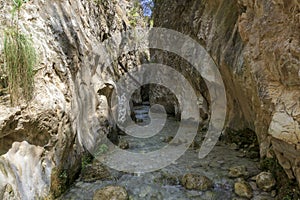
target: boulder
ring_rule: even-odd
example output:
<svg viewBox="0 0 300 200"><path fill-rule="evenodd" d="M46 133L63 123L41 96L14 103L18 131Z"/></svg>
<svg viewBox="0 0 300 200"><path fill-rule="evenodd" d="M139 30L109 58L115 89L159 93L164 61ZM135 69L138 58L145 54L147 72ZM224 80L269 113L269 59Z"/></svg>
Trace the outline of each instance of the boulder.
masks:
<svg viewBox="0 0 300 200"><path fill-rule="evenodd" d="M265 191L271 191L274 186L276 185L276 181L272 174L273 173L267 172L262 172L256 176L256 180L257 186L261 189Z"/></svg>
<svg viewBox="0 0 300 200"><path fill-rule="evenodd" d="M239 181L234 184L234 191L238 196L246 198L251 199L253 195L253 191L250 185L245 181Z"/></svg>
<svg viewBox="0 0 300 200"><path fill-rule="evenodd" d="M182 181L181 181L183 186L187 189L192 190L196 190L205 191L211 189L213 186L213 182L208 177L196 174L187 174L183 176Z"/></svg>
<svg viewBox="0 0 300 200"><path fill-rule="evenodd" d="M96 191L93 197L93 200L128 200L129 198L128 194L125 188L124 187L116 186L108 186L106 187L105 187Z"/></svg>
<svg viewBox="0 0 300 200"><path fill-rule="evenodd" d="M228 176L232 178L245 177L249 175L246 167L242 165L243 166L236 166L229 168L229 171Z"/></svg>

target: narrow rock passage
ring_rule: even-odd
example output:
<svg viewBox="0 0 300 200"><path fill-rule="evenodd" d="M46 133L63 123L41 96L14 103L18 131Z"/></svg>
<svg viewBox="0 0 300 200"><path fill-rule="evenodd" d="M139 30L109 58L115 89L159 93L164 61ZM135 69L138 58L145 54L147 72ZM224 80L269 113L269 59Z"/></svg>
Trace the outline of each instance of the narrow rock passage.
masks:
<svg viewBox="0 0 300 200"><path fill-rule="evenodd" d="M235 0L231 1L205 0L82 0L78 1L62 0L45 1L31 0L0 0L0 199L24 200L39 199L113 199L163 199L255 199L300 200L300 25L300 0L287 1L279 0ZM183 140L177 140L180 116L186 120L200 121L204 127L211 122L214 128L219 125L221 131L212 131L212 144L218 143L205 159L198 159L199 150L205 133L200 131L194 142L185 140L191 131L191 125L186 122ZM149 103L163 105L166 112L176 117L168 116L166 122L155 117L158 126L149 127ZM134 119L142 128L130 125L135 131L131 135L123 133L116 126L117 122L132 123L124 116L129 116L127 102L130 108L136 103ZM179 159L175 159L167 153L148 155L167 146L172 146L171 155L181 155L175 150L182 146L189 148ZM131 173L135 166L149 168L168 161L172 163L149 173ZM31 100L20 98L15 106L11 104L12 96L24 90L32 91ZM146 158L142 161L116 153L117 145L124 151ZM29 74L35 86L25 89L18 82ZM109 159L124 170L113 170L102 162ZM93 159L85 150L99 150L101 160ZM119 110L113 103L113 90L118 93L115 99L121 98ZM224 83L211 90L211 84L220 72L219 83ZM125 88L134 88L135 94L122 95ZM23 64L33 60L37 62L25 71ZM162 131L154 136L149 131L160 129L165 124ZM115 145L95 144L103 139ZM18 79L12 80L14 72L18 72ZM34 49L37 59L30 59ZM128 75L129 79L124 85L122 79ZM119 111L117 118L112 117L115 110ZM23 46L32 50L20 51ZM17 45L19 40L27 45ZM221 93L224 98L216 98ZM182 117L193 112L192 116ZM141 139L137 136L150 136ZM215 68L211 74L209 69ZM218 113L214 119L213 113Z"/></svg>

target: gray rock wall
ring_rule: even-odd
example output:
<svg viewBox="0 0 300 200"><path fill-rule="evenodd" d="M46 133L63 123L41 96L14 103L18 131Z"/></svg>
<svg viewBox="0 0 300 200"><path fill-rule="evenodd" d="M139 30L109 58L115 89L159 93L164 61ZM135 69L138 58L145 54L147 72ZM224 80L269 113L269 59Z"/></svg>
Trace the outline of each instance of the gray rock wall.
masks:
<svg viewBox="0 0 300 200"><path fill-rule="evenodd" d="M300 101L299 83L300 79L299 36L299 15L300 9L299 1L224 1L216 0L210 1L192 0L184 1L167 1L156 1L156 8L154 12L154 22L155 26L170 28L179 31L192 37L205 47L217 64L224 80L228 97L228 113L226 127L239 132L247 128L256 132L259 141L261 157L270 156L273 150L278 159L290 178L295 178L299 181L299 162L297 157L299 153ZM176 65L177 60L171 62L180 72L186 65L182 67L181 63ZM200 80L197 85L201 85Z"/></svg>
<svg viewBox="0 0 300 200"><path fill-rule="evenodd" d="M119 57L121 62L127 70L135 67L140 59L135 51L130 54L114 54L114 60L105 67L105 60L94 61L94 54L102 56L105 52L99 52L97 46L116 34L131 28L130 18L127 14L133 7L133 3L123 0L83 1L33 1L26 2L21 9L19 23L20 30L30 36L38 53L38 64L35 68L35 86L33 99L27 104L22 101L21 105L16 107L10 107L8 92L1 89L0 98L0 157L0 199L33 199L59 196L76 177L81 167L81 160L82 152L92 146L100 138L106 137L110 129L114 124L109 113L110 106L108 100L108 94L99 92L110 84L114 86L114 82L123 71L117 62ZM11 1L0 1L0 22L1 26L0 35L0 48L2 56L5 29L11 25ZM112 40L111 49L119 49L119 42ZM144 25L140 17L135 17L136 25ZM5 75L1 69L1 80ZM3 65L3 59L0 59L1 65ZM2 89L4 84L0 84Z"/></svg>

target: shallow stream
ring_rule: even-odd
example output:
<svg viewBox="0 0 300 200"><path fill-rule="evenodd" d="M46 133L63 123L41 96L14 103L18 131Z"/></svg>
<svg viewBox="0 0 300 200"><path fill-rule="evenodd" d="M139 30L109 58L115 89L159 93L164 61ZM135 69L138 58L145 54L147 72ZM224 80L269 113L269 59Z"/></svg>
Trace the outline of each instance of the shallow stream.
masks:
<svg viewBox="0 0 300 200"><path fill-rule="evenodd" d="M149 173L134 174L130 173L119 172L110 168L109 170L114 178L110 180L100 180L90 183L78 180L74 184L60 199L92 199L95 191L109 185L116 185L125 187L131 199L138 200L189 200L193 199L202 200L214 200L239 199L235 193L233 187L235 179L229 178L228 171L230 167L243 165L247 168L250 178L260 173L258 159L250 159L245 157L245 153L241 150L235 149L221 142L219 142L206 158L199 160L198 155L199 149L189 148L184 155L170 165L165 168ZM179 122L172 117L168 117L166 125L160 133L150 139L138 139L127 135L121 136L121 140L126 140L129 144L129 151L139 152L144 151L151 151L160 148L166 144L166 138L173 136L176 131ZM189 173L198 174L206 176L212 180L214 184L213 189L206 191L187 190L181 184L181 179L183 175ZM148 117L149 105L142 105L135 108L136 117L144 121L140 124L147 124L149 119ZM273 199L270 194L254 188L253 199L257 200L268 199ZM255 185L253 181L251 185Z"/></svg>

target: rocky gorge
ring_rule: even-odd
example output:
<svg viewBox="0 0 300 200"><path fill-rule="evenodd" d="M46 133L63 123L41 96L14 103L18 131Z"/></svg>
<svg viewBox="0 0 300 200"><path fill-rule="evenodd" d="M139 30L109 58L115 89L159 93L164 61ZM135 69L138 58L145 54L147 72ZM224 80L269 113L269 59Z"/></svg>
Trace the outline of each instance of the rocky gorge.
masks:
<svg viewBox="0 0 300 200"><path fill-rule="evenodd" d="M235 0L231 1L213 0L154 0L151 17L144 17L139 2L126 0L83 0L69 1L65 0L43 1L32 0L24 2L18 17L18 28L31 38L38 55L37 63L34 69L34 91L31 101L20 100L18 105L11 105L8 77L4 52L5 33L13 22L11 12L14 1L0 1L0 52L0 199L192 199L299 199L300 169L300 2L296 0ZM178 140L174 134L183 110L179 104L190 97L187 91L176 89L180 93L178 100L168 88L151 84L139 88L132 96L131 111L127 112L140 125L149 122L149 105L162 104L169 116L161 134L148 140L138 140L125 134L117 125L112 113L115 108L110 104L117 80L129 71L140 72L139 64L155 62L167 65L184 75L201 101L201 106L193 108L188 112L199 111L201 122L197 135L191 146L182 157L165 168L149 173L132 173L120 172L101 164L89 154L107 137L121 148L134 152L145 152L161 148L169 143L180 144L186 142ZM119 38L115 36L137 28L153 27L172 29L190 37L206 50L218 68L225 86L227 115L220 140L210 154L203 160L198 160L197 153L212 115L211 108L214 103L205 81L206 77L201 77L184 58L169 52L156 49L145 50L145 44L133 44L125 40L132 35ZM178 85L178 81L163 68L156 71L166 76L171 85ZM154 74L146 73L142 78L131 78L133 82L142 82ZM101 146L101 152L106 151L107 146Z"/></svg>

